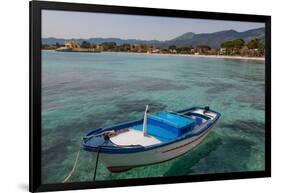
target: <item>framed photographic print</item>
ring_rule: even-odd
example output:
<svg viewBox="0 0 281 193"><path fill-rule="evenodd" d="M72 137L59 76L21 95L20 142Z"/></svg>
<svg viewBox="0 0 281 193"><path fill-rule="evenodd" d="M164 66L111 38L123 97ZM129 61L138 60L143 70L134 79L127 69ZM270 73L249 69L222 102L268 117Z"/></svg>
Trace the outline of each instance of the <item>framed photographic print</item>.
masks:
<svg viewBox="0 0 281 193"><path fill-rule="evenodd" d="M270 77L271 29L270 16L222 13L146 8L32 1L30 5L30 192L143 185L247 178L270 177L271 173L271 86Z"/></svg>

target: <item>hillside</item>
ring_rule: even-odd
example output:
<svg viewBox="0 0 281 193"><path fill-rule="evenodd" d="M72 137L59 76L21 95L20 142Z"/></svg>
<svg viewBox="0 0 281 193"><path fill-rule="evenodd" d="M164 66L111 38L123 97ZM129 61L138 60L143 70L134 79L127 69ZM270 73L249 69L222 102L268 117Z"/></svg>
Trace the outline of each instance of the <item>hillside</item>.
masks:
<svg viewBox="0 0 281 193"><path fill-rule="evenodd" d="M116 42L118 46L125 43L132 44L147 44L157 46L162 48L171 45L176 45L177 47L188 46L192 46L194 47L198 45L208 45L213 48L217 48L220 47L221 43L238 38L242 38L247 42L255 38L260 38L264 43L265 36L265 32L264 28L258 28L242 32L238 32L234 30L230 30L222 31L211 33L203 33L197 34L190 32L188 32L170 40L165 41L151 40L124 39L116 38L100 38L78 39L72 39L52 38L54 37L46 38L42 38L42 44L54 44L58 43L63 45L65 41L77 41L81 43L83 41L87 41L91 43L100 44L104 42Z"/></svg>

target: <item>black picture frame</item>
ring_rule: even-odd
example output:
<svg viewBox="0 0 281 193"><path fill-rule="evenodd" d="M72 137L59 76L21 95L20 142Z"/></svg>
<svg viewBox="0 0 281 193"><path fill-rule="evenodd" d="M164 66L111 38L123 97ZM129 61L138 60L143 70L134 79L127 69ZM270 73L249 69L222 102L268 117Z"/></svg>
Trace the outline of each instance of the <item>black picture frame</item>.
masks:
<svg viewBox="0 0 281 193"><path fill-rule="evenodd" d="M30 153L30 165L29 192L69 190L97 188L119 187L130 186L160 184L177 183L235 179L254 178L267 177L271 177L271 17L263 15L255 15L211 12L176 10L134 7L114 6L72 3L31 1L30 4L30 102ZM191 18L240 21L261 22L265 22L265 87L265 171L260 171L239 172L227 173L207 174L187 176L161 177L107 181L89 182L82 182L54 184L42 184L41 181L41 10L63 10L85 12L119 13L122 14L155 16L164 16L186 18Z"/></svg>

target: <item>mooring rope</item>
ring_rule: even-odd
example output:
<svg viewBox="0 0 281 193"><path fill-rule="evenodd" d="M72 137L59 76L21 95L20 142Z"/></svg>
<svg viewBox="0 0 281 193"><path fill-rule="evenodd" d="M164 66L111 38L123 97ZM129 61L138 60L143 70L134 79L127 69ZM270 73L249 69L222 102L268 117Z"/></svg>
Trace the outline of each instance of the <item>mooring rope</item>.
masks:
<svg viewBox="0 0 281 193"><path fill-rule="evenodd" d="M81 149L79 149L78 153L77 151L76 160L75 161L72 169L68 176L64 179L62 183L66 183L72 175L76 168L76 166L78 162L79 157Z"/></svg>
<svg viewBox="0 0 281 193"><path fill-rule="evenodd" d="M99 145L96 158L95 167L93 179L94 182L96 179L96 175L98 163L99 159L100 147Z"/></svg>
<svg viewBox="0 0 281 193"><path fill-rule="evenodd" d="M69 174L62 182L63 183L65 183L70 179L76 168L76 166L78 162L79 157L81 149L81 147L77 153L75 161L72 169ZM99 159L99 155L101 147L106 143L108 139L107 138L109 137L105 138L105 140L102 144L98 146L97 156L96 158L95 169L94 174L93 181L95 181L96 177L97 168Z"/></svg>

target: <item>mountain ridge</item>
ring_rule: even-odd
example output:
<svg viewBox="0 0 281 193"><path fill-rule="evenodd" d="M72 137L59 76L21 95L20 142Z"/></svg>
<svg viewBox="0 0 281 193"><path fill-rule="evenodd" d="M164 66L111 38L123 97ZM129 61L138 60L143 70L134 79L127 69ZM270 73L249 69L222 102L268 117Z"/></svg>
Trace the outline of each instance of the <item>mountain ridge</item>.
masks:
<svg viewBox="0 0 281 193"><path fill-rule="evenodd" d="M54 44L58 43L63 45L65 41L77 41L81 43L84 41L87 41L91 43L100 44L104 42L116 42L117 45L126 44L124 43L133 44L147 44L152 45L163 48L167 47L170 45L176 45L177 47L190 46L195 47L199 45L207 45L213 48L219 48L223 42L239 38L243 38L245 42L249 42L252 39L257 38L264 42L265 40L265 27L260 28L252 29L241 32L236 31L232 29L209 33L199 33L197 34L192 32L188 32L166 41L154 40L146 40L132 39L110 38L69 38L69 39L49 37L50 38L42 38L42 44Z"/></svg>

